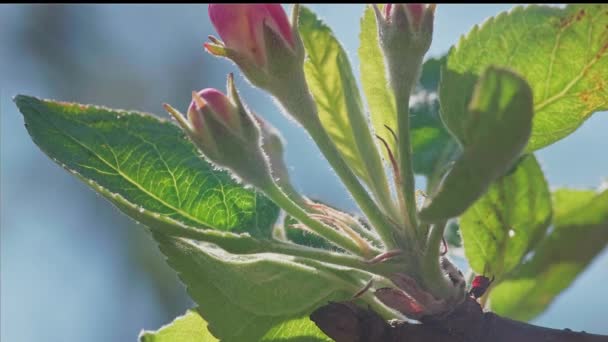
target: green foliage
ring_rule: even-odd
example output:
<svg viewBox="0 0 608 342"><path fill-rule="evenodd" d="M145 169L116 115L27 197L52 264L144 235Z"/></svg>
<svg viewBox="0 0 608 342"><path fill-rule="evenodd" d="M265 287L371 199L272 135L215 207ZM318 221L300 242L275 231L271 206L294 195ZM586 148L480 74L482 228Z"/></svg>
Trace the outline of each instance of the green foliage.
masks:
<svg viewBox="0 0 608 342"><path fill-rule="evenodd" d="M532 134L526 150L532 151L549 145L573 132L594 112L608 109L608 28L608 4L575 4L562 9L546 6L534 6L518 7L488 20L480 26L476 26L450 51L446 68L443 73L440 93L443 113L449 128L458 136L462 135L457 124L448 121L457 121L467 117L467 107L476 79L491 65L511 68L527 80L534 94L534 122Z"/></svg>
<svg viewBox="0 0 608 342"><path fill-rule="evenodd" d="M436 95L440 78L440 71L447 61L447 55L440 58L430 58L423 64L419 86L419 91L415 96L419 101L411 103L410 114L410 136L412 148L414 172L431 178L440 176L445 170L446 164L454 158L460 151L459 147L453 138L445 128L439 114L439 105ZM367 8L361 21L361 26L359 55L361 59L361 75L363 87L370 109L372 123L376 134L382 137L387 143L393 152L396 153L396 141L385 125L396 131L396 112L393 95L389 89L386 77L384 59L378 42L376 21L372 9Z"/></svg>
<svg viewBox="0 0 608 342"><path fill-rule="evenodd" d="M452 221L447 224L444 234L444 237L447 244L454 247L459 248L457 247L462 247L463 243L459 224L453 221Z"/></svg>
<svg viewBox="0 0 608 342"><path fill-rule="evenodd" d="M140 342L214 342L219 341L207 330L207 324L197 311L193 310L190 310L182 316L178 317L172 322L156 331L145 331L140 334Z"/></svg>
<svg viewBox="0 0 608 342"><path fill-rule="evenodd" d="M28 131L36 143L47 155L101 193L113 203L126 202L138 207L140 211L175 220L197 228L209 228L234 232L249 232L252 236L270 237L272 224L276 221L279 210L269 199L235 182L227 173L214 170L212 166L200 157L195 148L175 125L142 113L113 110L101 107L50 101L24 96L18 96L14 99L24 116Z"/></svg>
<svg viewBox="0 0 608 342"><path fill-rule="evenodd" d="M284 230L285 236L288 240L300 245L330 250L338 250L343 251L343 250L335 246L325 239L314 233L300 228L295 226L300 223L297 220L290 216L287 216L284 221Z"/></svg>
<svg viewBox="0 0 608 342"><path fill-rule="evenodd" d="M444 55L439 58L430 58L425 61L422 67L419 83L420 87L425 90L429 92L437 92L439 85L440 81L441 69L445 67L447 60L447 55Z"/></svg>
<svg viewBox="0 0 608 342"><path fill-rule="evenodd" d="M492 309L497 313L517 320L532 320L548 307L558 294L570 286L575 279L608 244L608 190L598 193L593 191L561 189L553 193L554 216L553 229L550 234L541 241L530 260L517 268L491 292L490 301ZM602 289L602 285L598 284L598 292Z"/></svg>
<svg viewBox="0 0 608 342"><path fill-rule="evenodd" d="M304 320L317 306L330 300L344 300L354 293L344 292L356 290L349 281L357 274L355 271L335 270L320 264L310 265L308 261L295 258L291 259L281 258L271 254L232 255L210 244L199 244L158 234L154 235L170 266L177 271L181 280L186 284L189 294L199 306L198 310L207 321L211 332L223 341L259 341L264 336L280 336L288 333L294 336L308 336L323 341L321 333L312 322ZM292 327L299 326L306 328L302 330L286 330L275 328L281 324Z"/></svg>
<svg viewBox="0 0 608 342"><path fill-rule="evenodd" d="M27 127L35 142L51 157L80 178L130 216L150 227L173 268L179 271L185 283L194 287L192 298L205 308L200 310L218 336L237 341L257 334L261 341L282 338L296 341L300 339L326 341L325 337L306 316L322 300L349 298L342 290L354 291L350 272L317 268L278 257L236 256L210 245L196 245L164 234L190 236L219 244L229 250L263 252L263 243L247 236L234 235L228 232L246 232L266 239L278 214L278 208L266 198L234 182L226 173L215 170L200 157L194 148L174 125L145 114L112 110L98 107L45 101L30 97L18 96L16 102L25 117ZM192 330L197 318L195 314L189 314L175 325L156 334L144 334L144 340L167 338L174 340L186 329L193 333L207 335L206 330ZM243 329L235 329L225 321L226 308L237 319L233 322L243 325ZM210 205L213 194L220 194L223 203ZM237 301L234 307L226 306L225 301ZM176 184L174 189L165 184ZM219 230L199 229L213 227Z"/></svg>
<svg viewBox="0 0 608 342"><path fill-rule="evenodd" d="M525 80L507 70L492 67L487 69L477 83L474 94L465 116L454 117L442 111L443 118L451 132L456 136L464 150L436 192L432 194L431 201L420 212L421 219L428 221L446 220L462 213L485 192L491 183L506 172L520 155L528 140L531 128L532 116L532 93ZM442 99L442 109L445 104Z"/></svg>
<svg viewBox="0 0 608 342"><path fill-rule="evenodd" d="M392 151L397 151L396 146L396 141L384 125L389 127L396 132L397 131L396 106L394 97L388 86L384 56L379 45L377 25L373 10L368 5L361 20L360 43L358 52L360 60L360 67L361 81L369 109L373 132L383 138L389 145ZM383 151L386 160L389 160L386 151Z"/></svg>
<svg viewBox="0 0 608 342"><path fill-rule="evenodd" d="M499 280L519 264L524 255L543 237L550 223L552 211L550 194L540 166L533 155L526 155L517 165L513 171L497 180L482 197L460 217L460 227L466 256L472 269L477 273L495 277Z"/></svg>
<svg viewBox="0 0 608 342"><path fill-rule="evenodd" d="M196 310L189 310L185 315L177 318L172 322L156 331L145 331L140 334L140 342L215 342L219 340L213 336L207 328L207 323ZM332 340L325 336L307 316L302 318L294 319L275 325L260 338L259 342L328 342ZM235 329L240 328L235 325Z"/></svg>
<svg viewBox="0 0 608 342"><path fill-rule="evenodd" d="M431 191L438 180L447 170L447 164L455 158L460 152L460 148L454 139L446 129L440 117L437 94L441 68L445 65L447 55L440 58L430 58L423 63L418 90L414 95L415 101L410 102L410 134L414 172L428 176L427 185L427 190Z"/></svg>
<svg viewBox="0 0 608 342"><path fill-rule="evenodd" d="M263 342L332 342L332 339L328 338L309 318L308 315L297 318L288 320L274 326L264 334L260 341Z"/></svg>
<svg viewBox="0 0 608 342"><path fill-rule="evenodd" d="M436 184L438 178L445 173L448 162L452 161L460 152L460 148L454 139L446 129L440 117L437 94L441 68L445 65L447 55L440 58L431 58L423 63L419 85L419 91L413 96L417 99L410 104L410 134L414 172L428 177L427 189L432 191L432 186Z"/></svg>
<svg viewBox="0 0 608 342"><path fill-rule="evenodd" d="M388 189L381 160L375 144L372 139L364 113L363 106L347 55L329 27L319 20L313 12L304 7L300 10L299 25L299 30L307 53L307 57L304 68L307 82L317 105L320 121L353 171L370 186L374 191Z"/></svg>
<svg viewBox="0 0 608 342"><path fill-rule="evenodd" d="M445 128L439 116L439 105L437 100L426 95L421 95L428 97L413 105L410 109L410 122L411 128L410 135L413 153L413 164L415 173L425 175L431 180L446 171L448 162L454 159L460 152L460 148L453 138Z"/></svg>
<svg viewBox="0 0 608 342"><path fill-rule="evenodd" d="M571 5L563 9L541 6L520 7L491 19L469 32L446 56L426 60L410 111L410 133L414 172L427 176L429 197L419 214L425 225L410 228L424 232L426 223L440 223L462 214L458 222L452 221L444 236L452 246L463 244L471 268L477 273L497 277L489 293L493 310L511 318L529 320L540 314L562 290L566 289L608 242L608 192L560 190L551 195L541 169L533 154L522 155L556 142L576 130L593 112L608 109L608 5ZM394 263L367 264L313 233L304 232L293 217L286 215L283 226L273 227L280 210L270 199L234 180L228 173L213 168L174 124L146 114L19 96L15 98L32 139L47 155L150 230L170 266L177 271L198 307L155 332L142 332L141 341L330 341L307 316L326 302L350 299L370 278L370 272L383 276L395 273ZM307 8L300 8L298 29L306 51L304 73L322 125L341 154L328 154L329 162L343 159L376 197L365 213L383 237L408 238L399 234L401 214L395 212L397 204L406 209L414 190L398 196L390 190L374 133L384 140L397 157L397 114L394 94L388 83L384 56L379 44L377 24L373 10L368 5L361 20L359 56L362 83L370 113L371 131L348 57L329 27ZM353 218L335 210L316 214L324 219L334 218L360 235L361 240L347 238L381 249L389 245ZM291 203L298 219L314 228L315 216ZM398 272L417 272L410 265L420 261L412 248ZM358 180L353 176L345 185L361 198L361 193L351 189ZM369 305L377 304L369 292L362 297ZM402 241L404 246L420 247L417 241ZM276 237L296 243L272 241L274 228ZM430 241L439 242L441 235L431 235ZM377 252L368 246L370 258ZM546 233L553 217L553 230ZM386 160L388 151L381 145Z"/></svg>

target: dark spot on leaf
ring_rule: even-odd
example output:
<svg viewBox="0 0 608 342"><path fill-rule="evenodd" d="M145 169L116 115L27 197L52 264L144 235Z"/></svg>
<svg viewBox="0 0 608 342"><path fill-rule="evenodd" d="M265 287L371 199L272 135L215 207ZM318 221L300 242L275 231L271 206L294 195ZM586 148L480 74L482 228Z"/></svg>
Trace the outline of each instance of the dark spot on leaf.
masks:
<svg viewBox="0 0 608 342"><path fill-rule="evenodd" d="M608 42L606 42L598 52L595 57L597 61L598 60L599 60L608 49Z"/></svg>
<svg viewBox="0 0 608 342"><path fill-rule="evenodd" d="M559 23L558 27L559 29L563 29L570 25L572 22L574 18L572 17L565 17L567 18L562 18Z"/></svg>

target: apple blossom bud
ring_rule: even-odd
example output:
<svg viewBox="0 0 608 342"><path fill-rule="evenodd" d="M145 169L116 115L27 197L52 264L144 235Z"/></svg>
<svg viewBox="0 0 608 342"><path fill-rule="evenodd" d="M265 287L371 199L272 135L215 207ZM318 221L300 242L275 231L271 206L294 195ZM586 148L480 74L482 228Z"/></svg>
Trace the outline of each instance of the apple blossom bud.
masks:
<svg viewBox="0 0 608 342"><path fill-rule="evenodd" d="M202 130L204 125L204 112L208 115L214 115L218 116L218 119L233 130L240 130L240 121L237 107L224 94L217 90L212 88L206 88L197 93L193 91L192 100L188 110L188 119L195 130Z"/></svg>
<svg viewBox="0 0 608 342"><path fill-rule="evenodd" d="M384 8L383 16L385 24L396 26L403 31L408 30L412 34L416 34L425 35L432 34L432 28L434 20L435 4L425 5L427 4L405 4L402 3L398 4L387 4Z"/></svg>
<svg viewBox="0 0 608 342"><path fill-rule="evenodd" d="M279 4L210 4L208 10L211 21L216 30L224 43L225 47L245 56L253 61L260 67L266 66L267 60L267 56L264 31L264 26L268 27L272 30L282 39L284 44L292 49L294 48L294 40L287 16Z"/></svg>
<svg viewBox="0 0 608 342"><path fill-rule="evenodd" d="M303 46L297 30L289 21L285 12L280 4L210 4L208 12L212 23L223 42L214 37L210 36L210 42L204 44L206 50L213 55L226 57L234 61L246 75L252 83L263 88L285 86L273 84L280 78L293 72L295 68L302 68L303 64L304 52Z"/></svg>
<svg viewBox="0 0 608 342"><path fill-rule="evenodd" d="M182 128L208 160L217 166L228 169L246 182L263 189L272 180L266 155L262 152L260 129L254 117L243 107L234 87L231 74L228 79L230 97L215 89L209 88L193 93L192 100L187 113L187 121L184 116L168 105L164 105L167 111L175 117Z"/></svg>
<svg viewBox="0 0 608 342"><path fill-rule="evenodd" d="M412 89L419 76L423 58L430 46L432 40L435 5L417 4L387 4L382 12L377 6L373 5L378 25L378 31L380 44L385 56L389 73L389 79L394 89Z"/></svg>

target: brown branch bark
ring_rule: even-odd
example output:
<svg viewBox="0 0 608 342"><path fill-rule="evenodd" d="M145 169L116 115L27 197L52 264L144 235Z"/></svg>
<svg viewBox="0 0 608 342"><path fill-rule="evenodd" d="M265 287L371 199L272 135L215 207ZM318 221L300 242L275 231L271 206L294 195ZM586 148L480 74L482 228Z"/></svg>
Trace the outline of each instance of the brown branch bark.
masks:
<svg viewBox="0 0 608 342"><path fill-rule="evenodd" d="M372 310L362 308L350 302L332 303L318 309L309 316L323 332L338 342L433 342L437 341L458 342L590 342L608 342L608 336L595 335L584 332L574 332L568 329L559 330L541 327L504 318L490 312L483 312L479 304L472 298L468 298L450 313L442 316L427 317L422 319L422 324L416 324L400 321L387 322Z"/></svg>

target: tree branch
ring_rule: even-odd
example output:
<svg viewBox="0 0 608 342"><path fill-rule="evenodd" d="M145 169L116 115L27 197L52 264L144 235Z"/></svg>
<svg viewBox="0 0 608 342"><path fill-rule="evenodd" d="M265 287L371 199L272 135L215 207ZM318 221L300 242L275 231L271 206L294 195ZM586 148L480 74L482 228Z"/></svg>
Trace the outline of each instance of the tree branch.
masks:
<svg viewBox="0 0 608 342"><path fill-rule="evenodd" d="M351 302L331 303L314 311L310 317L323 332L338 342L416 342L420 341L433 342L438 341L461 342L509 342L513 341L522 342L608 342L608 336L604 336L579 332L574 332L568 329L560 330L541 327L504 318L490 312L483 312L480 306L473 298L468 297L465 301L451 312L440 316L427 317L422 319L422 324L414 324L402 321L385 321L372 310L362 308Z"/></svg>

